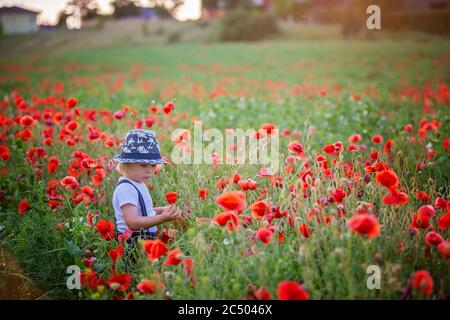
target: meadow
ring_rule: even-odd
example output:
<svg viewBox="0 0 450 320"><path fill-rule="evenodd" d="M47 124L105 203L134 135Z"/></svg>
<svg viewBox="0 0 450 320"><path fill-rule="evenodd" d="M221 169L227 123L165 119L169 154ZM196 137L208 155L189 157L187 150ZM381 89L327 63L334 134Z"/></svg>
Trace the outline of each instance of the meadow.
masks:
<svg viewBox="0 0 450 320"><path fill-rule="evenodd" d="M82 42L62 52L29 51L0 58L0 241L46 298L95 299L449 299L450 287L450 239L449 155L450 149L448 80L450 59L450 42L445 38L421 36L417 38L364 40L321 39L315 40L273 39L256 43L232 43L120 44L104 47L83 48ZM158 241L144 242L137 250L138 260L131 270L125 265L123 252L128 250L127 243L114 239L114 213L110 199L119 175L112 160L128 130L138 127L155 131L169 161L172 147L190 135L172 139L174 129L192 129L194 120L202 120L204 129L253 128L263 136L279 130L281 170L269 176L260 165L199 164L166 164L148 186L156 207L168 204L167 192L176 192L176 203L190 216L186 220L161 225ZM67 266L80 266L82 290L67 289ZM381 289L368 289L369 265L380 268Z"/></svg>

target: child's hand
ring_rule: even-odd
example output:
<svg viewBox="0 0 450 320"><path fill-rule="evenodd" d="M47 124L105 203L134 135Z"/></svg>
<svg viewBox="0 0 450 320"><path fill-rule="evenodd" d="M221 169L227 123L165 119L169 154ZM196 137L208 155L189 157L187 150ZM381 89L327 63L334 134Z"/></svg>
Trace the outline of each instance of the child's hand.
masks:
<svg viewBox="0 0 450 320"><path fill-rule="evenodd" d="M157 215L161 215L164 211L165 210L171 207L171 205L166 205L168 206L163 206L155 208L156 214Z"/></svg>
<svg viewBox="0 0 450 320"><path fill-rule="evenodd" d="M178 219L180 216L181 218L182 213L179 208L172 204L164 209L165 210L161 213L161 217L165 220L163 221L170 221Z"/></svg>
<svg viewBox="0 0 450 320"><path fill-rule="evenodd" d="M182 219L189 219L190 217L190 215L186 212L188 211L182 211L181 216Z"/></svg>

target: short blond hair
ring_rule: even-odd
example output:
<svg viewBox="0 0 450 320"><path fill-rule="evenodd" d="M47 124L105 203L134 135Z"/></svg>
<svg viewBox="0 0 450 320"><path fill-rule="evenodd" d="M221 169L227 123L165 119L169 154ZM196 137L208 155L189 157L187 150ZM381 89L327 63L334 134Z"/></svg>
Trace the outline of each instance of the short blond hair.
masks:
<svg viewBox="0 0 450 320"><path fill-rule="evenodd" d="M119 173L123 175L127 175L129 173L130 169L133 164L131 163L119 163L117 167L116 168Z"/></svg>

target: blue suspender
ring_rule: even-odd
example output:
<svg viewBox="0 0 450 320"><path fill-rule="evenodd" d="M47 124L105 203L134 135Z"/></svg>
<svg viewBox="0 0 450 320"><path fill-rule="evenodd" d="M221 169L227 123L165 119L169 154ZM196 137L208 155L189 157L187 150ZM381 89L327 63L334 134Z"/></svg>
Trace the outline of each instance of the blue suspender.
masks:
<svg viewBox="0 0 450 320"><path fill-rule="evenodd" d="M139 190L133 183L126 179L121 179L116 185L116 187L121 184L125 183L129 183L130 184L137 190L138 194L139 202L143 216L147 217L147 212L144 200L143 199L142 195ZM137 237L141 237L145 239L150 239L154 240L158 237L156 232L150 232L146 230L142 229L139 231L132 232L131 240L132 239Z"/></svg>
<svg viewBox="0 0 450 320"><path fill-rule="evenodd" d="M142 214L142 215L146 217L147 216L147 212L144 200L143 199L142 195L139 190L133 183L126 179L123 179L117 183L116 187L120 185L120 184L127 183L131 184L137 191L138 193L139 203L141 208Z"/></svg>

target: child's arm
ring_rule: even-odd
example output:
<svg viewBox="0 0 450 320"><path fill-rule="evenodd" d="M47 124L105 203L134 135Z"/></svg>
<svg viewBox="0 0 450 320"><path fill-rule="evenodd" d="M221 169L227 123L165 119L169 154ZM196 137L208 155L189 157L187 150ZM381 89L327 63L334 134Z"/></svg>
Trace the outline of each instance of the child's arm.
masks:
<svg viewBox="0 0 450 320"><path fill-rule="evenodd" d="M159 224L179 218L181 216L181 212L176 206L172 205L165 208L159 215L143 217L138 215L137 208L135 205L129 203L122 206L121 208L125 222L130 230L135 231L142 229L146 229Z"/></svg>

